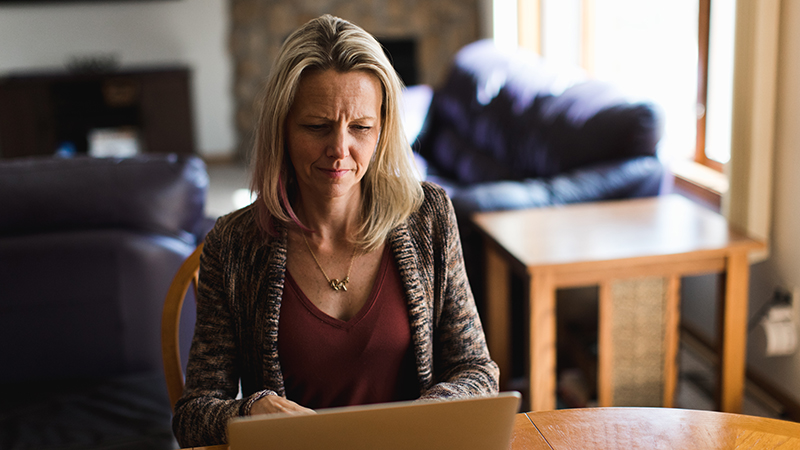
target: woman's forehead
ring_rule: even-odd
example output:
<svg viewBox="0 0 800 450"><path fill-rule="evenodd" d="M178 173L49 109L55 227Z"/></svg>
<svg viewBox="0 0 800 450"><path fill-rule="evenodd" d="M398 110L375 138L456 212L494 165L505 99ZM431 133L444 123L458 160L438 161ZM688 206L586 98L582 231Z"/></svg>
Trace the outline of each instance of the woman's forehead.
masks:
<svg viewBox="0 0 800 450"><path fill-rule="evenodd" d="M361 70L344 72L332 70L315 70L303 74L298 85L292 108L295 113L304 114L339 114L344 113L373 116L377 118L380 114L383 94L382 86L379 79L370 72Z"/></svg>

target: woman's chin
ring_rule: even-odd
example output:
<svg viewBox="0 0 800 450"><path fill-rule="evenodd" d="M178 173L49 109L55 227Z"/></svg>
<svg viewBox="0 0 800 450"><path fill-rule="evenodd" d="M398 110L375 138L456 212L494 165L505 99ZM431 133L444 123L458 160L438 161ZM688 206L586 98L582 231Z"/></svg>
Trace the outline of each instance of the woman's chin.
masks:
<svg viewBox="0 0 800 450"><path fill-rule="evenodd" d="M325 199L330 200L334 200L344 198L353 195L360 195L360 185L352 183L332 182L315 186L308 190L310 197L313 201L317 201Z"/></svg>

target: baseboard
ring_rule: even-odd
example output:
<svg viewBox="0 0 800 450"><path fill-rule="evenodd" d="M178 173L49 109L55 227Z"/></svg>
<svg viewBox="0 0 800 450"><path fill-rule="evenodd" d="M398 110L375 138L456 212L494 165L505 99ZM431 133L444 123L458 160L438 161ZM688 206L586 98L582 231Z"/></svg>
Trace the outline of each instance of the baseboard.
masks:
<svg viewBox="0 0 800 450"><path fill-rule="evenodd" d="M784 390L762 376L754 372L750 367L746 367L746 377L745 388L748 394L779 411L784 419L793 421L800 422L800 405ZM719 353L717 347L705 334L688 324L681 324L681 343L686 345L690 348L699 356L716 368L719 364Z"/></svg>

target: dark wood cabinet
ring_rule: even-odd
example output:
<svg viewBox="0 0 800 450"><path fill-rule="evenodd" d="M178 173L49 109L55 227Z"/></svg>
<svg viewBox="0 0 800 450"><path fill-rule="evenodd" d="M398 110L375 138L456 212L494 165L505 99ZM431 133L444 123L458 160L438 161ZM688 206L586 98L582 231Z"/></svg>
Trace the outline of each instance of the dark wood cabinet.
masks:
<svg viewBox="0 0 800 450"><path fill-rule="evenodd" d="M90 137L95 130L125 130L136 137L141 152L191 154L195 151L190 92L190 74L187 68L160 68L156 69L123 70L101 73L51 73L17 74L0 77L0 157L5 158L36 155L51 155L66 144L77 153L87 153L90 147Z"/></svg>

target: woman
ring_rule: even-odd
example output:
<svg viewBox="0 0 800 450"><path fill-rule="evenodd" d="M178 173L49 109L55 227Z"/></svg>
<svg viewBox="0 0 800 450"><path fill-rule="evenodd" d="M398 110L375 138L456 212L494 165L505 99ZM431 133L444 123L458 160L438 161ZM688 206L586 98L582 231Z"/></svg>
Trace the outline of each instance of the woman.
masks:
<svg viewBox="0 0 800 450"><path fill-rule="evenodd" d="M282 412L313 413L313 409L357 404L484 395L497 392L498 368L490 358L465 272L454 213L448 198L440 188L418 181L399 117L400 82L377 41L357 26L328 15L311 21L287 38L266 86L255 144L253 190L259 194L253 205L221 218L207 237L201 261L197 320L183 396L176 405L173 426L181 447L224 443L227 421L234 416Z"/></svg>

